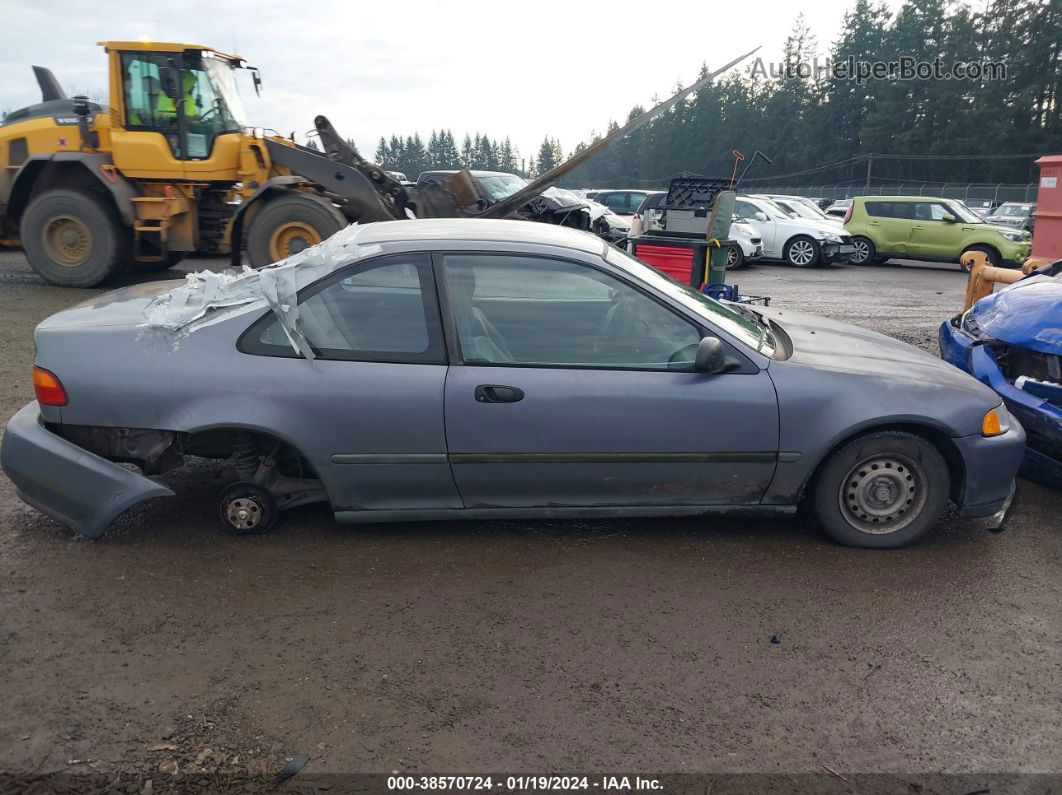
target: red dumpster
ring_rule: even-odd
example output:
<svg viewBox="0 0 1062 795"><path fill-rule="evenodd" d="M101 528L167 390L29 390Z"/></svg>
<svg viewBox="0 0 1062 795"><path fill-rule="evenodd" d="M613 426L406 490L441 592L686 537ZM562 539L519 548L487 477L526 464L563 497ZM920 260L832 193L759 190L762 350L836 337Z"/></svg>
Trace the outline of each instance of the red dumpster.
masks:
<svg viewBox="0 0 1062 795"><path fill-rule="evenodd" d="M1037 199L1037 208L1034 214L1035 221L1032 245L1032 256L1050 261L1062 259L1062 154L1043 156L1036 161L1040 169L1040 176Z"/></svg>

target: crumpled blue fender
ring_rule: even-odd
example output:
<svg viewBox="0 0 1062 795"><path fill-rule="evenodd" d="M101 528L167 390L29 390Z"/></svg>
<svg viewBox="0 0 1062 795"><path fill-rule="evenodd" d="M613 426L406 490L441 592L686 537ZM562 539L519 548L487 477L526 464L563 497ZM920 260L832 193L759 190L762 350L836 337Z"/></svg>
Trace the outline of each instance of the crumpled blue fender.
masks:
<svg viewBox="0 0 1062 795"><path fill-rule="evenodd" d="M1037 274L1020 280L980 300L971 308L970 313L981 331L986 336L1011 345L1050 354L1062 355L1062 274L1053 276Z"/></svg>

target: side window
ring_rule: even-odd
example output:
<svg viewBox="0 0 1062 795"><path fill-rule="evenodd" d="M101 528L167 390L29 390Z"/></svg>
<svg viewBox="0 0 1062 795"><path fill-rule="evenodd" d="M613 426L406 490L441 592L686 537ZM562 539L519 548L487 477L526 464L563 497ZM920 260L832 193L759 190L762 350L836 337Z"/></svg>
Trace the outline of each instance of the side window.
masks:
<svg viewBox="0 0 1062 795"><path fill-rule="evenodd" d="M942 221L947 216L954 217L954 214L948 208L941 204L934 204L930 205L931 220Z"/></svg>
<svg viewBox="0 0 1062 795"><path fill-rule="evenodd" d="M883 202L866 202L865 207L868 216L889 218L894 217L893 210L891 203Z"/></svg>
<svg viewBox="0 0 1062 795"><path fill-rule="evenodd" d="M918 202L913 204L913 218L916 220L934 220L933 210L934 204L927 202Z"/></svg>
<svg viewBox="0 0 1062 795"><path fill-rule="evenodd" d="M756 207L750 203L745 201L737 200L735 204L735 213L746 220L755 220L755 215L757 211Z"/></svg>
<svg viewBox="0 0 1062 795"><path fill-rule="evenodd" d="M424 254L410 254L371 261L341 272L301 291L299 295L297 327L320 359L417 363L446 363L445 354L428 256ZM250 328L241 341L241 349L248 353L294 357L294 350L281 323L271 313Z"/></svg>
<svg viewBox="0 0 1062 795"><path fill-rule="evenodd" d="M163 91L160 76L160 67L166 65L162 56L155 54L123 53L121 57L127 127L177 132L177 108L172 99Z"/></svg>
<svg viewBox="0 0 1062 795"><path fill-rule="evenodd" d="M600 201L615 213L620 214L626 214L629 212L628 207L628 194L624 193L610 193L603 196Z"/></svg>
<svg viewBox="0 0 1062 795"><path fill-rule="evenodd" d="M441 258L463 359L468 364L478 364L661 370L690 370L701 335L698 328L660 303L621 280L586 265L554 259L502 254L446 254Z"/></svg>

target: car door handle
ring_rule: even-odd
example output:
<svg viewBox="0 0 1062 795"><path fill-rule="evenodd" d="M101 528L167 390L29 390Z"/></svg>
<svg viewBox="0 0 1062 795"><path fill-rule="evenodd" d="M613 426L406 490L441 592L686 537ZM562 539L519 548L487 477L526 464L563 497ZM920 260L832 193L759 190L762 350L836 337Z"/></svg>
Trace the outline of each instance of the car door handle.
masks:
<svg viewBox="0 0 1062 795"><path fill-rule="evenodd" d="M911 227L912 230L924 230L925 228L926 227L920 225L916 225Z"/></svg>
<svg viewBox="0 0 1062 795"><path fill-rule="evenodd" d="M880 222L876 221L870 221L869 220L868 225L877 226L881 225L880 224Z"/></svg>
<svg viewBox="0 0 1062 795"><path fill-rule="evenodd" d="M522 400L524 396L523 390L515 387L503 385L488 384L476 386L474 394L477 402L488 403L513 403Z"/></svg>

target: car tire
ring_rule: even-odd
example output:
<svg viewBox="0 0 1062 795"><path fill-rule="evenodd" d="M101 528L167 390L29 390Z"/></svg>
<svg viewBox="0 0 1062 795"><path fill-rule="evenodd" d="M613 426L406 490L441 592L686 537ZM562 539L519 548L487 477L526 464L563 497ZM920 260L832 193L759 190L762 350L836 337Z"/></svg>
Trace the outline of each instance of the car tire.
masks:
<svg viewBox="0 0 1062 795"><path fill-rule="evenodd" d="M20 225L20 237L27 259L36 272L52 284L68 287L95 287L112 278L129 259L130 234L120 223L114 208L101 198L87 192L71 190L50 190L33 199L23 214Z"/></svg>
<svg viewBox="0 0 1062 795"><path fill-rule="evenodd" d="M868 548L898 548L914 543L934 527L947 505L951 481L949 469L940 451L925 438L901 431L881 431L860 437L845 444L830 454L816 477L810 498L813 512L822 528L834 541L848 546Z"/></svg>
<svg viewBox="0 0 1062 795"><path fill-rule="evenodd" d="M877 256L876 248L872 240L864 236L855 236L851 239L854 250L849 260L850 263L856 265L864 265L873 263Z"/></svg>
<svg viewBox="0 0 1062 795"><path fill-rule="evenodd" d="M989 265L998 266L1003 262L999 251L991 246L985 245L976 245L969 247L963 251L959 258L960 262L960 269L964 272L969 272L972 268L962 263L962 255L972 252L981 252L986 255Z"/></svg>
<svg viewBox="0 0 1062 795"><path fill-rule="evenodd" d="M255 215L247 232L246 249L251 266L255 268L263 267L297 253L326 239L347 225L347 221L337 209L324 199L299 193L293 193L269 200Z"/></svg>
<svg viewBox="0 0 1062 795"><path fill-rule="evenodd" d="M725 263L726 270L736 270L744 268L746 264L743 251L739 244L728 244Z"/></svg>
<svg viewBox="0 0 1062 795"><path fill-rule="evenodd" d="M248 482L237 482L226 488L219 501L219 516L225 528L237 535L259 535L267 533L275 526L278 512L275 501L270 493L259 485Z"/></svg>
<svg viewBox="0 0 1062 795"><path fill-rule="evenodd" d="M821 249L818 243L810 237L803 235L798 235L787 242L783 254L785 261L791 265L798 267L809 267L818 263L821 258Z"/></svg>

